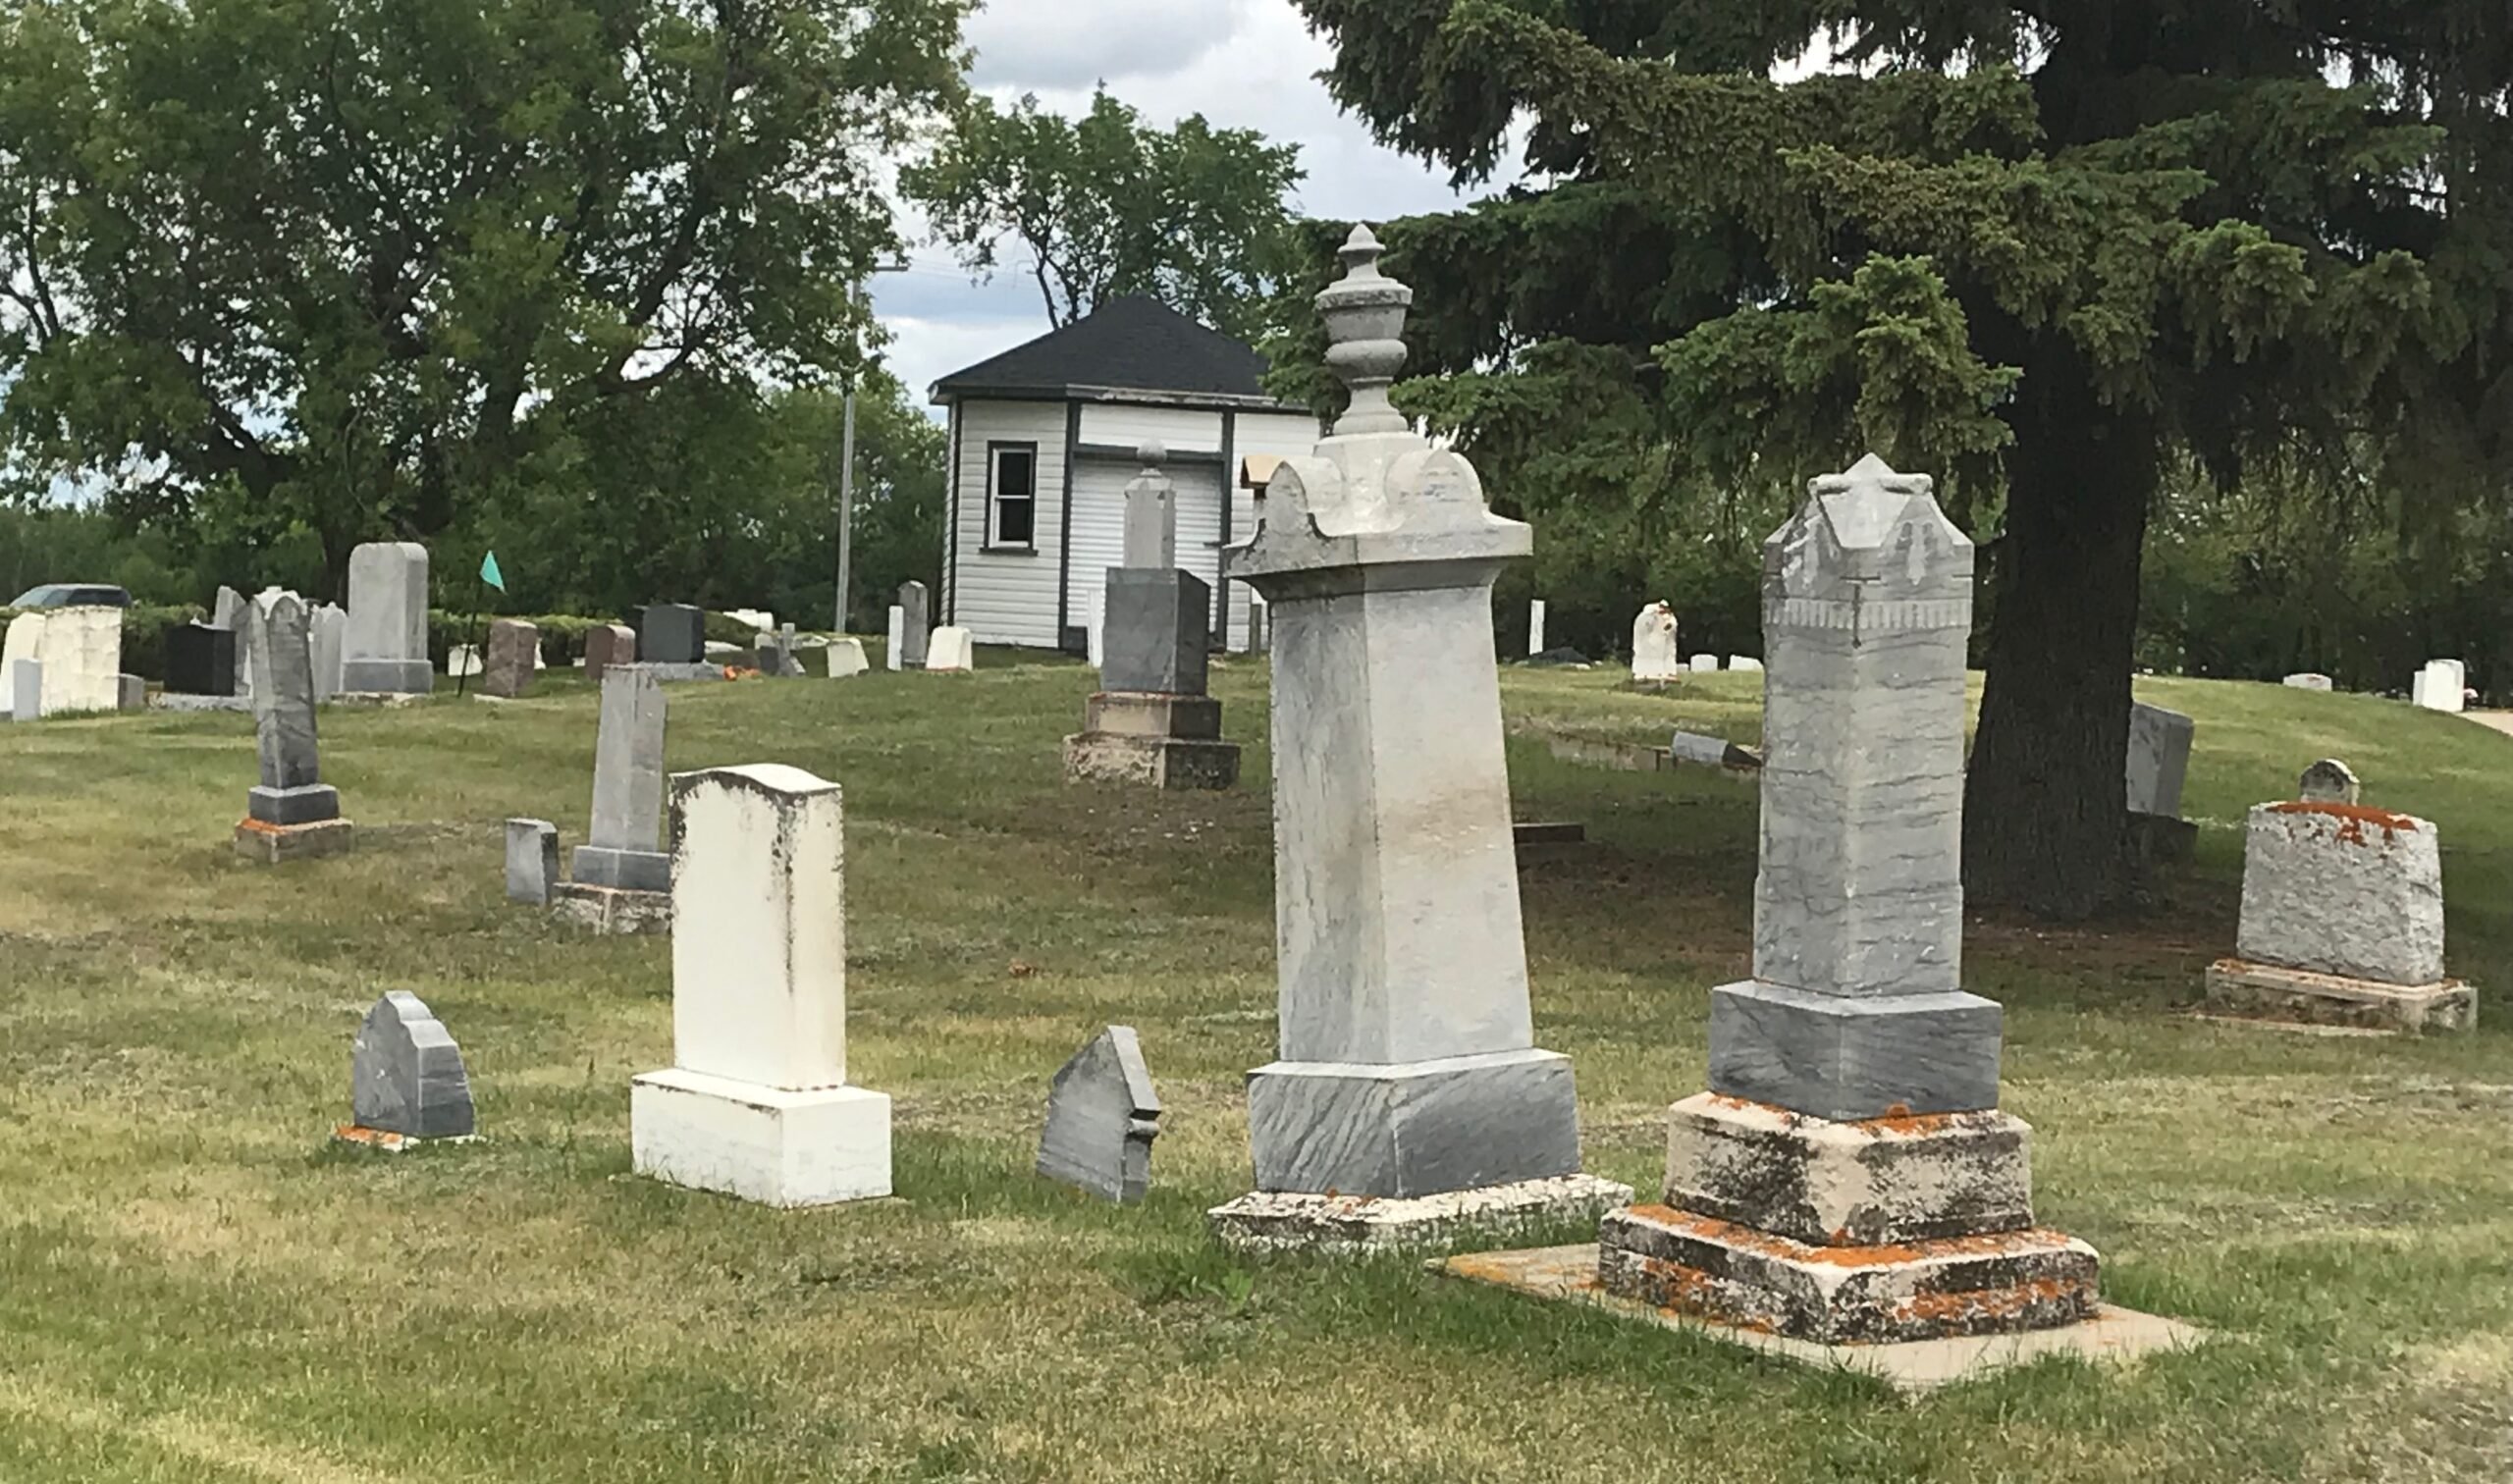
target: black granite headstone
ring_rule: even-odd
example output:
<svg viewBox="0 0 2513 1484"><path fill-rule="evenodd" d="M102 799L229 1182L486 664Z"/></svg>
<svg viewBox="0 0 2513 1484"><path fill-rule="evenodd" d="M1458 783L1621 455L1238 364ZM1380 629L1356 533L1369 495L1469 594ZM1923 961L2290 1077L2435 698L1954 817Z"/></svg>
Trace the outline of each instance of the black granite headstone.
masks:
<svg viewBox="0 0 2513 1484"><path fill-rule="evenodd" d="M166 690L177 694L226 696L235 694L238 635L234 631L193 621L168 632L165 639Z"/></svg>
<svg viewBox="0 0 2513 1484"><path fill-rule="evenodd" d="M643 610L637 641L637 654L640 662L668 664L697 664L705 662L705 610L689 605L655 604Z"/></svg>

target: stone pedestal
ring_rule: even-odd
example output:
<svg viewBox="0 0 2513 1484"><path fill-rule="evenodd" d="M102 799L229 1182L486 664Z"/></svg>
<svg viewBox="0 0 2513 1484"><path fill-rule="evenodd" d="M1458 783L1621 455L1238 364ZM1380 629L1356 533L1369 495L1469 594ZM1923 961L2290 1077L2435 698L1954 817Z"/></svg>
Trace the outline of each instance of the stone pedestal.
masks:
<svg viewBox="0 0 2513 1484"><path fill-rule="evenodd" d="M2213 964L2206 976L2207 1004L2214 1012L2271 1020L2405 1032L2467 1031L2476 1025L2476 990L2446 976L2439 832L2430 821L2348 802L2284 802L2254 807L2248 821L2242 904L2236 956Z"/></svg>
<svg viewBox="0 0 2513 1484"><path fill-rule="evenodd" d="M780 764L675 775L673 988L675 1067L634 1079L631 1109L635 1167L642 1175L778 1206L802 1206L885 1195L890 1192L889 1098L845 1082L845 941L842 891L842 810L837 786Z"/></svg>
<svg viewBox="0 0 2513 1484"><path fill-rule="evenodd" d="M1064 740L1067 780L1136 784L1165 789L1226 789L1237 783L1241 759L1240 746L1220 739L1220 702L1207 697L1161 694L1094 694L1086 704L1085 731Z"/></svg>
<svg viewBox="0 0 2513 1484"><path fill-rule="evenodd" d="M1406 354L1399 337L1411 292L1376 272L1377 242L1361 229L1344 250L1348 277L1319 296L1333 344L1328 360L1353 388L1352 407L1312 456L1287 458L1271 480L1254 539L1226 554L1227 575L1247 581L1267 601L1272 629L1279 1060L1250 1074L1251 1136L1258 1204L1275 1217L1362 1196L1390 1200L1542 1188L1579 1172L1577 1118L1568 1060L1534 1046L1491 620L1491 586L1505 564L1531 552L1528 527L1491 514L1472 467L1455 451L1429 447L1387 402L1385 390ZM1241 1201L1213 1213L1217 1228L1237 1241L1255 1208ZM1512 1225L1517 1197L1474 1208L1496 1225ZM1425 1208L1425 1228L1451 1218Z"/></svg>
<svg viewBox="0 0 2513 1484"><path fill-rule="evenodd" d="M1753 980L1713 991L1709 1090L1672 1108L1664 1201L1613 1214L1600 1227L1596 1279L1606 1294L1740 1328L1817 1344L1882 1344L2075 1324L2097 1314L2097 1256L2089 1246L2032 1224L2027 1127L1998 1111L2001 1007L1960 989L1962 896L1959 869L1966 645L1970 619L1972 546L1938 510L1927 478L1898 475L1871 456L1847 474L1814 481L1806 505L1764 548L1766 719Z"/></svg>
<svg viewBox="0 0 2513 1484"><path fill-rule="evenodd" d="M348 609L341 688L351 693L429 694L436 680L429 658L427 626L429 563L427 549L417 543L370 543L353 549L348 569Z"/></svg>
<svg viewBox="0 0 2513 1484"><path fill-rule="evenodd" d="M479 690L482 695L506 699L519 698L530 694L536 676L539 642L537 625L522 619L503 618L495 620L489 629Z"/></svg>

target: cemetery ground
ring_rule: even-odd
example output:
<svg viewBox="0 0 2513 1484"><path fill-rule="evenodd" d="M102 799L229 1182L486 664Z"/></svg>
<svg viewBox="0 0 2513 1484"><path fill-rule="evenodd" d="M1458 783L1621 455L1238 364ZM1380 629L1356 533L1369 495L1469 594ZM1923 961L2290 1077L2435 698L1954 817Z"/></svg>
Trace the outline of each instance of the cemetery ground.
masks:
<svg viewBox="0 0 2513 1484"><path fill-rule="evenodd" d="M562 677L527 701L323 713L324 768L360 831L354 856L261 870L228 849L255 767L248 716L142 715L0 728L0 1478L104 1481L1259 1480L2480 1480L2513 1475L2512 739L2403 704L2253 685L2142 681L2140 695L2199 718L2185 811L2202 824L2196 865L2167 869L2144 914L2063 929L1991 918L1968 933L1966 985L2007 1005L2005 1106L2034 1125L2038 1212L2102 1250L2109 1300L2204 1326L2213 1343L2116 1371L2056 1361L1910 1401L1878 1383L1430 1275L1418 1262L1231 1258L1205 1237L1202 1211L1248 1188L1242 1073L1272 1058L1273 940L1262 666L1237 661L1214 673L1249 782L1219 796L1066 787L1057 758L1091 675L1056 664L671 689L670 767L784 761L845 785L851 1080L896 1098L896 1201L786 1214L630 1176L628 1079L671 1063L668 943L586 936L501 895L502 820L535 814L581 841L591 786L595 693ZM1520 819L1584 821L1588 845L1529 852L1522 866L1539 1041L1575 1058L1589 1169L1654 1191L1667 1104L1703 1086L1707 990L1747 974L1756 788L1716 770L1640 774L1559 763L1531 730L1510 744ZM2349 761L2375 803L2434 819L2444 834L2453 969L2482 986L2477 1034L2406 1041L2228 1028L2190 1019L2204 965L2233 945L2244 812L2323 755ZM486 1141L394 1157L326 1144L348 1110L350 1033L386 988L416 991L462 1043ZM1165 1105L1147 1204L1110 1208L1031 1174L1049 1075L1107 1022L1136 1025ZM1759 676L1706 676L1642 696L1609 672L1505 670L1512 725L1658 743L1673 725L1753 739Z"/></svg>

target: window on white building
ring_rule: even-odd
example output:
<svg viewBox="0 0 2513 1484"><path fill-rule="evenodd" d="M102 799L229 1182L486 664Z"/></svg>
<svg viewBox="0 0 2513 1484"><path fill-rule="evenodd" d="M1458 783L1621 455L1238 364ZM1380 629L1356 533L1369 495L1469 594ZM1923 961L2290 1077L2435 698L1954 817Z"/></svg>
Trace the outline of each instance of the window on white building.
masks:
<svg viewBox="0 0 2513 1484"><path fill-rule="evenodd" d="M989 549L1035 550L1037 498L1037 445L989 445L989 521L987 545Z"/></svg>

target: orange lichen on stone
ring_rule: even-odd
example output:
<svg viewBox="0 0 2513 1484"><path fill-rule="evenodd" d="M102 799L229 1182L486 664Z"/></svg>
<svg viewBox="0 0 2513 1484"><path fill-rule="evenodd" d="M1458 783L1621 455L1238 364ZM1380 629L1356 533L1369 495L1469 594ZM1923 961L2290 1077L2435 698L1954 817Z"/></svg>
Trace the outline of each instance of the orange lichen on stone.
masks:
<svg viewBox="0 0 2513 1484"><path fill-rule="evenodd" d="M1883 1116L1851 1125L1857 1128L1900 1136L1918 1137L1950 1132L1959 1127L1960 1114L1911 1114L1905 1105L1897 1104Z"/></svg>
<svg viewBox="0 0 2513 1484"><path fill-rule="evenodd" d="M2065 1302L2082 1286L2046 1278L2026 1280L1994 1289L1915 1294L1895 1307L1898 1316L1935 1323L1963 1320L2009 1319L2034 1311L2037 1307Z"/></svg>
<svg viewBox="0 0 2513 1484"><path fill-rule="evenodd" d="M2367 844L2366 825L2381 828L2386 836L2419 831L2420 822L2412 817L2366 806L2336 802L2293 801L2271 805L2272 811L2279 814L2327 816L2341 822L2335 837L2341 843L2360 845Z"/></svg>
<svg viewBox="0 0 2513 1484"><path fill-rule="evenodd" d="M280 825L250 818L241 821L237 828L264 834L277 835L285 833L285 827Z"/></svg>

